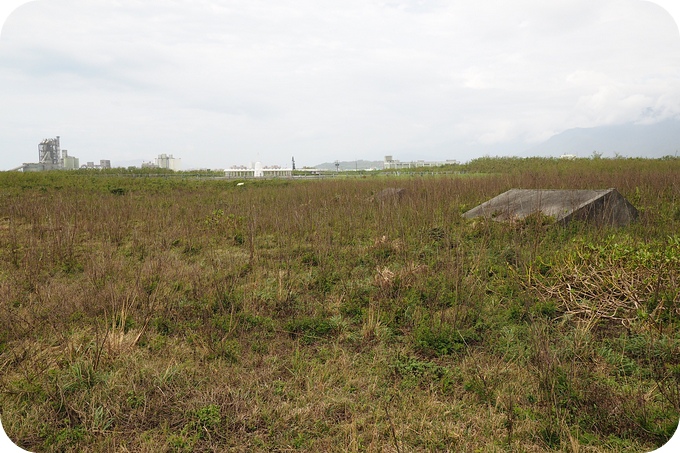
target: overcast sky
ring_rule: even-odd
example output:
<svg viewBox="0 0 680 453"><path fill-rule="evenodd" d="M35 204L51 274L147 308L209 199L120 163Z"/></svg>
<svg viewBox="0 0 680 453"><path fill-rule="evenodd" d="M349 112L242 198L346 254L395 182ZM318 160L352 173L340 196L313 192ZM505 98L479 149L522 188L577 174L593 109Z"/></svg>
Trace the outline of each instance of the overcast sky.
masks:
<svg viewBox="0 0 680 453"><path fill-rule="evenodd" d="M182 159L183 168L226 168L259 160L264 165L289 166L293 155L298 167L337 160L380 160L389 153L396 159L466 160L486 154L517 153L566 129L633 122L654 122L680 115L680 34L671 14L656 4L638 0L341 0L116 0L37 0L18 7L4 22L0 39L0 170L37 160L40 140L61 135L61 146L83 162L109 158L114 165L169 154Z"/></svg>

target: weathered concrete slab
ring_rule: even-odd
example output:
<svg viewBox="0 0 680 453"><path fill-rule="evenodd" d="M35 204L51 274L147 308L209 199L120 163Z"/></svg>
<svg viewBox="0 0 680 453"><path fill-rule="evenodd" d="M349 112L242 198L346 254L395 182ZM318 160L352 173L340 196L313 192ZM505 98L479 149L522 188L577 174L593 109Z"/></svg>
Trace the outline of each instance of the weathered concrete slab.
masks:
<svg viewBox="0 0 680 453"><path fill-rule="evenodd" d="M616 189L596 190L553 190L531 189L512 189L462 214L467 218L484 217L499 221L507 221L517 219L521 219L538 212L554 218L558 222L565 224L572 220L578 219L606 225L624 226L636 219L638 214L637 209L628 202Z"/></svg>
<svg viewBox="0 0 680 453"><path fill-rule="evenodd" d="M372 200L384 202L390 200L398 200L402 198L407 192L405 188L386 188L375 194L372 198Z"/></svg>

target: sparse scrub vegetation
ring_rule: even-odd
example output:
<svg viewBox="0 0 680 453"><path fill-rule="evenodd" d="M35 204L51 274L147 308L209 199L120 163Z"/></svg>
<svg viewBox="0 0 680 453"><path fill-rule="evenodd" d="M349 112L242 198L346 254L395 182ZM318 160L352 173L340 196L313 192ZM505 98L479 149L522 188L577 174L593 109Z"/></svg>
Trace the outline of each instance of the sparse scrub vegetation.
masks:
<svg viewBox="0 0 680 453"><path fill-rule="evenodd" d="M549 159L485 158L444 169L444 174L386 176L380 173L316 180L237 181L212 178L213 174L175 175L158 172L95 172L0 173L0 405L4 429L17 444L30 451L448 451L650 451L667 442L678 426L680 406L680 159ZM575 222L563 228L540 216L509 224L461 218L461 213L512 187L597 189L615 187L641 211L637 223L618 229ZM389 186L406 189L400 198L378 201L372 197Z"/></svg>

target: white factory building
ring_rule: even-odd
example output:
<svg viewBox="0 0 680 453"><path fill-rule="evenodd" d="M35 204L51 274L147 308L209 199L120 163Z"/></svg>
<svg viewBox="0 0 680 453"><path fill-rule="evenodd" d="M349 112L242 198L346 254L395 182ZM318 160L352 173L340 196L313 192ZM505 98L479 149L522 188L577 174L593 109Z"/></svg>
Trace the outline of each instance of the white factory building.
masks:
<svg viewBox="0 0 680 453"><path fill-rule="evenodd" d="M292 177L292 168L282 168L278 166L264 166L259 162L255 162L248 166L234 166L229 169L225 170L225 177L230 178L265 178L288 177Z"/></svg>

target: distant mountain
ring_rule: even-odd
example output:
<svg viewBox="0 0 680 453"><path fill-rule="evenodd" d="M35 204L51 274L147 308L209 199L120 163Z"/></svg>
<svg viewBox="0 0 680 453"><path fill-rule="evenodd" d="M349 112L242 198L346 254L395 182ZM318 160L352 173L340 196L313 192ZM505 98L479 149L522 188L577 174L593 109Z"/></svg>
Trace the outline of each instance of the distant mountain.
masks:
<svg viewBox="0 0 680 453"><path fill-rule="evenodd" d="M564 154L571 154L581 157L591 157L595 151L605 157L613 157L617 154L626 157L646 157L655 158L667 155L674 155L680 151L680 119L669 119L653 124L645 125L630 123L618 125L570 129L554 136L542 143L534 146L522 154L526 156L535 156L558 157Z"/></svg>
<svg viewBox="0 0 680 453"><path fill-rule="evenodd" d="M406 148L385 152L404 162L421 159L438 160L442 156L463 161L483 155L530 157L528 156L558 157L565 154L570 154L580 157L592 157L594 152L605 157L614 157L618 154L623 157L640 157L657 158L669 155L680 155L680 117L646 125L630 123L589 128L575 128L566 130L541 143L528 148L518 141L492 145L474 145L455 143L444 143L439 146L423 148ZM383 168L383 161L340 161L340 170ZM336 169L334 162L328 162L314 166L314 168L332 170Z"/></svg>
<svg viewBox="0 0 680 453"><path fill-rule="evenodd" d="M378 169L382 169L385 162L380 161L354 160L356 161L339 161L339 170L357 170ZM317 169L336 170L335 162L330 163L322 163L313 167Z"/></svg>

